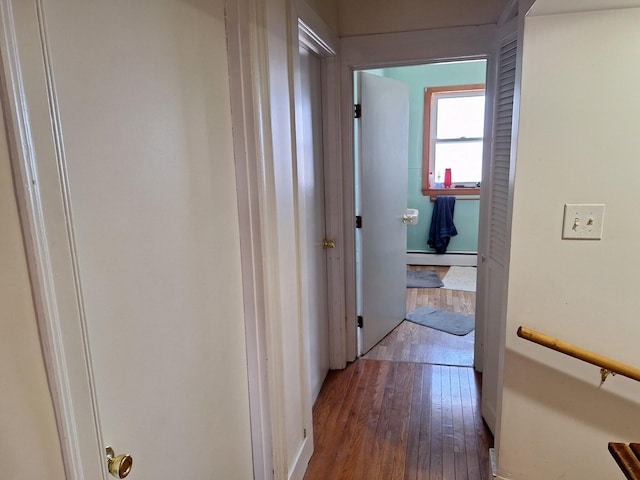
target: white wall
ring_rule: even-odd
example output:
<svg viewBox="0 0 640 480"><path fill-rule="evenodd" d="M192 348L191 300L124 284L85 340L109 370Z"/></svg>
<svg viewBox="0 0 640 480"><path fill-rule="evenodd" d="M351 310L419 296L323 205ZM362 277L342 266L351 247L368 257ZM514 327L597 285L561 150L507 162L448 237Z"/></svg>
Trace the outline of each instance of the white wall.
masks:
<svg viewBox="0 0 640 480"><path fill-rule="evenodd" d="M48 387L40 344L14 190L3 122L0 117L0 345L0 384L2 388L0 395L0 463L3 472L17 480L29 480L37 478L56 480L64 480L64 473L52 402Z"/></svg>
<svg viewBox="0 0 640 480"><path fill-rule="evenodd" d="M299 0L305 2L316 12L333 32L337 35L338 29L338 0Z"/></svg>
<svg viewBox="0 0 640 480"><path fill-rule="evenodd" d="M639 150L640 96L637 89L640 84L640 35L640 8L526 18L525 24L521 108L515 186L501 431L498 439L499 471L504 478L521 480L547 478L579 479L618 478L622 476L607 450L607 441L640 441L640 383L621 377L610 378L599 389L600 369L516 338L516 328L524 325L635 366L640 366L637 346L640 335L638 284L640 261L637 250L640 225L637 221L638 195L634 183L640 176ZM603 240L599 241L561 240L563 205L567 203L606 203Z"/></svg>
<svg viewBox="0 0 640 480"><path fill-rule="evenodd" d="M368 0L339 0L338 5L338 14L339 36L344 37L358 35L412 31L461 26L496 24L507 0L449 0L445 2L438 1L410 0L380 1L372 2Z"/></svg>

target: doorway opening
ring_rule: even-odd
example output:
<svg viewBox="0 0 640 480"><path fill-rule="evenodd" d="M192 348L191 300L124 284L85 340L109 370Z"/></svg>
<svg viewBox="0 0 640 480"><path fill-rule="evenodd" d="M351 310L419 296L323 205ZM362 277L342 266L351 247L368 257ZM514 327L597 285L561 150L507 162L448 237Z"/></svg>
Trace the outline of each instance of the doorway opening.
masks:
<svg viewBox="0 0 640 480"><path fill-rule="evenodd" d="M465 334L464 331L455 334L433 328L420 323L404 320L374 347L361 358L365 359L410 362L460 367L474 367L474 358L475 328ZM453 313L467 317L475 317L475 291L445 288L407 288L406 307L408 313L426 311L430 315L424 314L422 318L429 319L433 308L436 315L441 311ZM419 266L409 265L407 271L435 271L440 279L445 279L450 269L448 266Z"/></svg>
<svg viewBox="0 0 640 480"><path fill-rule="evenodd" d="M405 238L401 254L404 270L435 270L442 279L452 267L471 270L475 281L475 269L478 247L480 204L480 179L477 172L482 171L484 120L486 116L483 91L480 124L467 128L474 120L473 110L466 105L443 126L435 128L430 116L427 94L433 91L460 90L462 86L484 86L487 78L487 61L483 58L462 61L457 59L407 66L361 70L367 74L392 79L406 84L408 88L408 140L406 178L406 191L397 186L391 189L394 196L401 196L407 200L403 208L417 210L417 221L406 221L404 228ZM372 283L368 272L380 269L367 268L367 262L377 262L377 258L363 257L363 244L369 240L364 229L356 229L356 284L358 317L363 318L363 327L358 329L358 355L370 358L404 361L414 357L415 361L445 365L473 366L475 334L473 330L465 336L456 336L404 320L402 314L395 322L390 322L378 346L372 348L363 341L363 330L367 328L366 303L368 297L382 295L367 288L367 282ZM404 314L425 306L469 316L475 316L475 284L472 291L434 288L403 289L401 300ZM435 197L440 195L455 196L454 224L459 234L451 238L445 255L436 255L435 250L428 245L429 232ZM367 104L360 107L364 118L354 120L355 207L357 216L362 218L364 209L362 195L367 168L360 123L366 120ZM454 172L452 185L443 186L444 171L448 168ZM429 147L429 129L438 136L439 145ZM357 104L361 98L357 81L354 77L354 96ZM383 195L390 190L375 188L375 195ZM402 219L404 211L395 215ZM406 273L401 280L406 282ZM380 288L377 281L374 288ZM436 170L435 165L443 171Z"/></svg>

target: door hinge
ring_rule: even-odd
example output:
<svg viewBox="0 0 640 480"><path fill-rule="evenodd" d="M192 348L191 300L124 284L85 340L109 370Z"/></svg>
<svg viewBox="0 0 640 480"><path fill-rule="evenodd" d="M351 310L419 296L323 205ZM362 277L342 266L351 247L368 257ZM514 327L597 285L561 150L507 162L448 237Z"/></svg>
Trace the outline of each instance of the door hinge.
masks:
<svg viewBox="0 0 640 480"><path fill-rule="evenodd" d="M362 217L360 216L356 216L356 228L361 229L362 227Z"/></svg>
<svg viewBox="0 0 640 480"><path fill-rule="evenodd" d="M357 319L357 325L359 328L363 328L363 318L362 316L358 316Z"/></svg>
<svg viewBox="0 0 640 480"><path fill-rule="evenodd" d="M354 118L361 118L362 114L361 109L361 104L355 104L354 107Z"/></svg>

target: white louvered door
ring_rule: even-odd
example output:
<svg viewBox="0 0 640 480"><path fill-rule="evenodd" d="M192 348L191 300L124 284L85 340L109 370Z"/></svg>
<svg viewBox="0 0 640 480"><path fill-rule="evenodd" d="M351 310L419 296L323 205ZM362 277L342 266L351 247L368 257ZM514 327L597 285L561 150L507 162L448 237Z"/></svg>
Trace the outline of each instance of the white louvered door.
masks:
<svg viewBox="0 0 640 480"><path fill-rule="evenodd" d="M480 241L478 270L479 282L476 313L478 329L482 340L476 344L481 350L481 365L483 372L482 401L482 414L491 430L495 432L497 414L499 410L502 375L502 359L504 348L507 287L512 194L510 178L513 167L511 154L512 144L512 131L516 77L517 37L514 27L508 36L503 36L498 50L495 98L493 109L493 139L491 148L490 165L486 166L484 173L481 217L482 233Z"/></svg>

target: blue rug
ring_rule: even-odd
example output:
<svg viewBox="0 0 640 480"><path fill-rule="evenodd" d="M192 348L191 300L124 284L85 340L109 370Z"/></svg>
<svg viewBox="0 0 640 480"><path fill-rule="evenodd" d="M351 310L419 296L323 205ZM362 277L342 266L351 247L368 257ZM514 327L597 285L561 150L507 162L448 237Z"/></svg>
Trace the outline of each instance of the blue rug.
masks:
<svg viewBox="0 0 640 480"><path fill-rule="evenodd" d="M444 286L438 274L435 270L407 270L407 288L439 288Z"/></svg>
<svg viewBox="0 0 640 480"><path fill-rule="evenodd" d="M406 320L448 333L460 336L468 335L475 327L475 318L473 317L460 314L437 309L425 306L417 309L411 312L406 315Z"/></svg>

